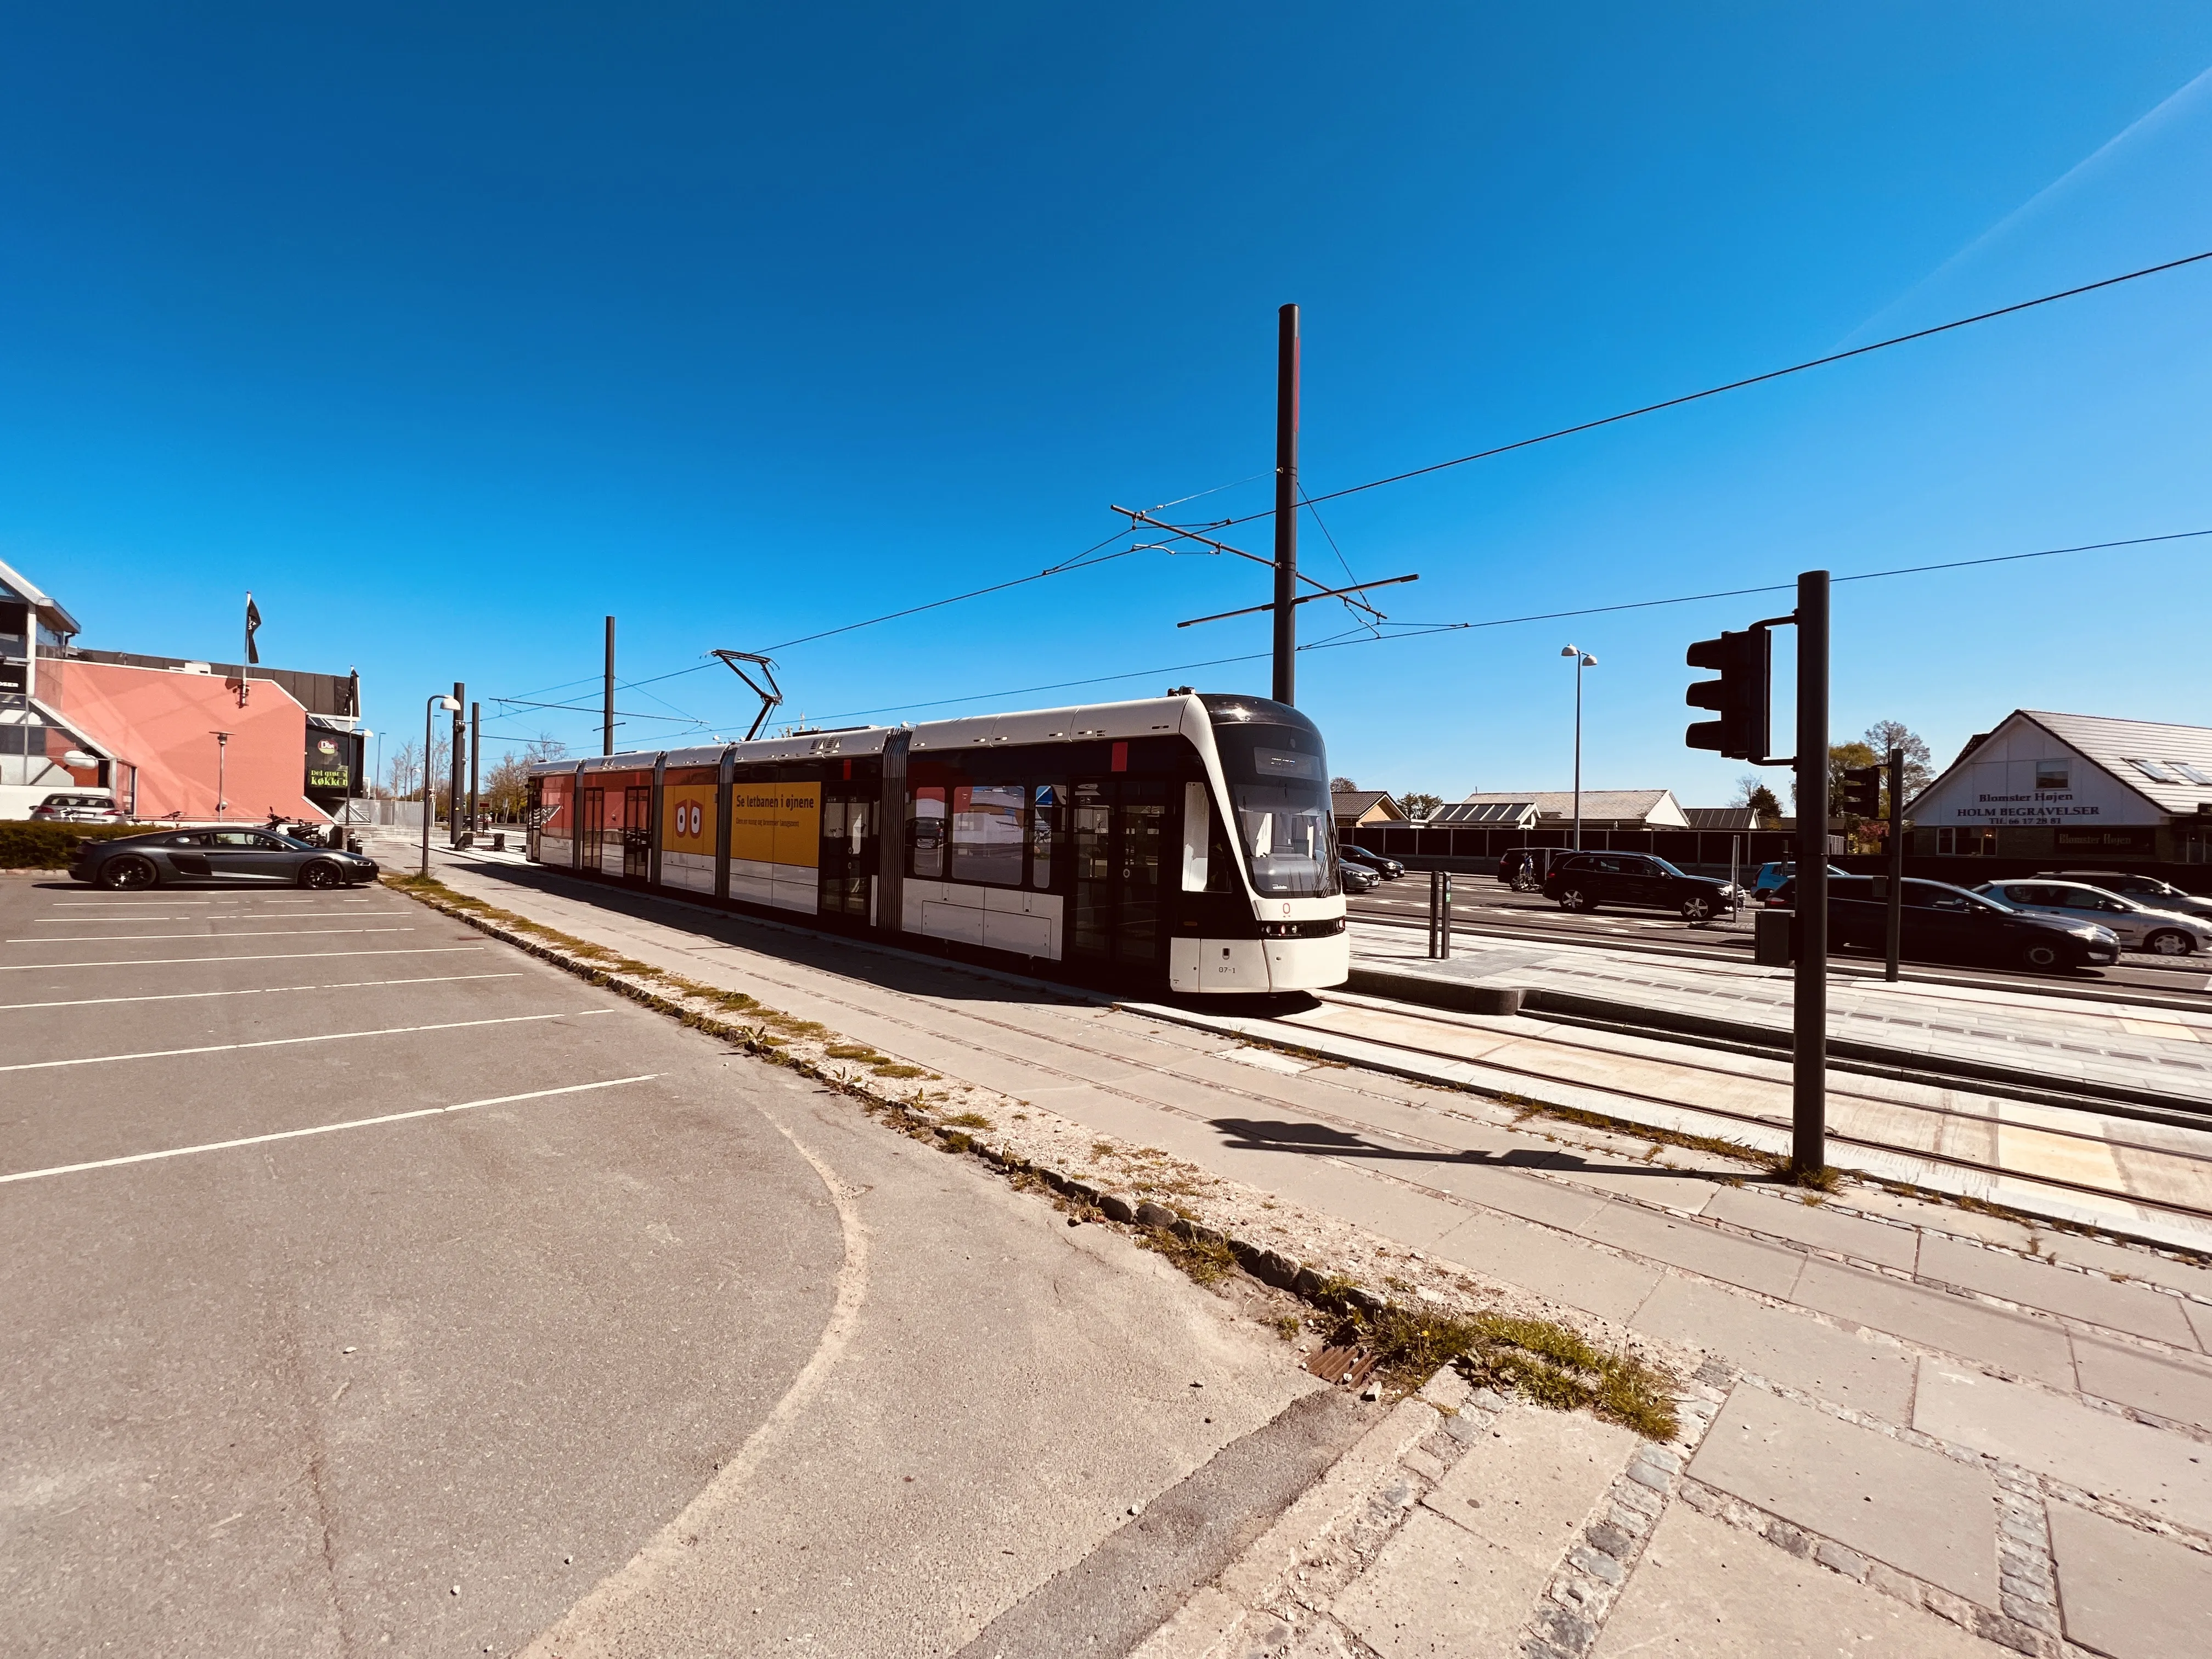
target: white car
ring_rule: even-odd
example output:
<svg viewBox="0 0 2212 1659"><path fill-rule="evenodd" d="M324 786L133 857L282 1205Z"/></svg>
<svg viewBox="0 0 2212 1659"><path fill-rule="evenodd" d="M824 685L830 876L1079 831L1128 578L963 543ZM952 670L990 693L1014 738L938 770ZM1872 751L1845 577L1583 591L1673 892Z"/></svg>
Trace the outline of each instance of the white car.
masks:
<svg viewBox="0 0 2212 1659"><path fill-rule="evenodd" d="M106 823L122 823L130 821L108 791L78 791L51 793L29 811L31 821Z"/></svg>
<svg viewBox="0 0 2212 1659"><path fill-rule="evenodd" d="M1973 890L2021 910L2095 923L2108 928L2118 936L2123 948L2168 956L2181 956L2212 949L2212 924L2200 917L2159 909L2102 889L2045 878L2025 878L1984 883Z"/></svg>

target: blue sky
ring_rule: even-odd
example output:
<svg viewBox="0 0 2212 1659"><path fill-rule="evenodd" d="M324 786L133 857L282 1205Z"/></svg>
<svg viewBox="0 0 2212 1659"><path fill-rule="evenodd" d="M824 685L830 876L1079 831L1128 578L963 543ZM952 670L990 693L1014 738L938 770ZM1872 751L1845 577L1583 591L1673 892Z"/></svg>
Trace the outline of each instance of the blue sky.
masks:
<svg viewBox="0 0 2212 1659"><path fill-rule="evenodd" d="M94 647L234 657L244 591L258 595L265 661L364 674L373 725L405 732L428 693L460 678L476 696L594 696L601 616L620 617L623 678L656 676L1046 567L1114 533L1109 503L1146 506L1230 485L1176 510L1225 518L1268 505L1275 307L1304 308L1306 488L1322 491L2211 246L2212 14L2200 5L1402 7L834 8L386 6L368 12L275 6L17 8L0 81L0 553L75 609ZM1322 507L1326 527L1359 578L1421 573L1384 605L1404 621L1474 620L2210 526L2212 264ZM1570 768L1571 639L1601 659L1587 682L1586 780L1724 801L1743 767L1681 748L1685 643L1782 606L1742 599L1304 653L1299 697L1362 785L1439 791L1564 785ZM1941 757L2020 705L2212 724L2198 656L2212 618L2211 545L2184 543L1839 588L1833 702L1839 735L1893 716L1923 732ZM1266 649L1264 617L1176 630L1177 620L1266 599L1267 573L1237 561L1148 554L778 653L792 713L839 722L1064 702L1021 687L1156 668L1085 695L1267 688L1266 662L1176 666ZM623 693L625 747L743 726L741 689L717 665ZM518 709L490 729L597 747L593 716ZM1310 516L1301 544L1315 574L1343 570ZM1305 606L1309 638L1345 623ZM1264 520L1228 533L1264 551Z"/></svg>

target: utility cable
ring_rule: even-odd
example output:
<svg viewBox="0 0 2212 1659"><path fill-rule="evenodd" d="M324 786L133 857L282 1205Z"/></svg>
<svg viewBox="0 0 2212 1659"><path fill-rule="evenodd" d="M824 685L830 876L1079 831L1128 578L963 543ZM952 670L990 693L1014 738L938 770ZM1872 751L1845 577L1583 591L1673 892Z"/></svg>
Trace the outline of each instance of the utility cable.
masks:
<svg viewBox="0 0 2212 1659"><path fill-rule="evenodd" d="M1531 447L1860 356L2076 296L2212 259L2212 249L2191 255L1779 368L1315 496L1308 502L1329 501ZM1213 522L1206 528L1218 529L1273 516L1270 510Z"/></svg>

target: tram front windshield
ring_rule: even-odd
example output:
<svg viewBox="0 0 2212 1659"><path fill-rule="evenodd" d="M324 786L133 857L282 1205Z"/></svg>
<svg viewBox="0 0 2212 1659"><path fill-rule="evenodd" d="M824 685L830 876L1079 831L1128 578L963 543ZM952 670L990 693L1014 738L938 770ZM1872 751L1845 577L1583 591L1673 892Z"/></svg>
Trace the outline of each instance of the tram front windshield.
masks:
<svg viewBox="0 0 2212 1659"><path fill-rule="evenodd" d="M1217 720L1215 730L1241 842L1256 890L1262 895L1290 897L1335 896L1340 890L1332 805L1323 750L1317 733L1287 726L1248 725Z"/></svg>

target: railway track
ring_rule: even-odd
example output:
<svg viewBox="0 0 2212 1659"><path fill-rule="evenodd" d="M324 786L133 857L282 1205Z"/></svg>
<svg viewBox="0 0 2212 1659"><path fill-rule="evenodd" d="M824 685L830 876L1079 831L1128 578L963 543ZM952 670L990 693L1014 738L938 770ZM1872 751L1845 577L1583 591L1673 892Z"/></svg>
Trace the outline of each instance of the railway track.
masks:
<svg viewBox="0 0 2212 1659"><path fill-rule="evenodd" d="M1899 975L1908 982L1998 989L2057 998L2203 1010L2212 1007L2212 990L2205 968L2146 961L2124 963L2096 976L2033 975L2005 969L1960 967L1933 971L1923 966L1905 966ZM1454 937L1587 948L1683 959L1744 964L1749 961L1751 940L1747 933L1700 938L1601 933L1571 924L1517 920L1507 923L1467 917L1455 910ZM1348 909L1348 920L1407 933L1427 933L1425 911L1417 916L1355 904ZM1837 977L1881 978L1883 970L1880 963L1846 957L1830 958L1830 973Z"/></svg>

